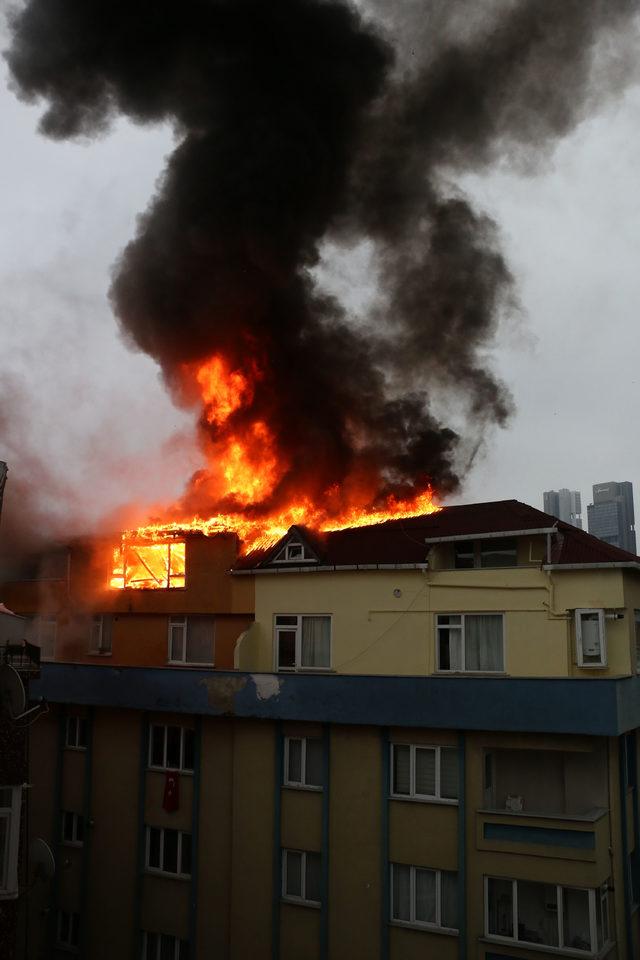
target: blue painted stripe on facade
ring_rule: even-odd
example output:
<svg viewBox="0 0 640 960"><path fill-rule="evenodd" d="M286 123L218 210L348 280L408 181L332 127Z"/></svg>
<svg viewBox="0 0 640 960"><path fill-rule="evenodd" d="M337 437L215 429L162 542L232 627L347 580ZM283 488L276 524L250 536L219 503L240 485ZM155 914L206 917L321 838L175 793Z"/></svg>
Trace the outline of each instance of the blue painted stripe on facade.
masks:
<svg viewBox="0 0 640 960"><path fill-rule="evenodd" d="M200 803L202 738L202 720L201 716L196 716L195 721L192 811L191 844L191 870L189 924L189 933L190 955L197 957L198 895Z"/></svg>
<svg viewBox="0 0 640 960"><path fill-rule="evenodd" d="M458 849L458 861L457 865L458 873L458 928L459 932L458 949L459 960L466 960L467 955L466 890L466 739L464 733L459 733L458 738Z"/></svg>
<svg viewBox="0 0 640 960"><path fill-rule="evenodd" d="M277 674L277 692L272 692L273 675L184 669L43 663L40 678L31 682L31 697L43 697L48 701L208 715L383 726L411 726L465 730L571 733L614 736L640 725L640 676L618 679L584 679L360 676L338 675Z"/></svg>
<svg viewBox="0 0 640 960"><path fill-rule="evenodd" d="M632 898L629 870L629 826L627 820L626 790L627 786L627 759L626 755L627 745L626 737L621 736L618 741L619 777L620 811L622 848L623 888L625 908L624 913L625 930L627 957L632 959L633 955Z"/></svg>
<svg viewBox="0 0 640 960"><path fill-rule="evenodd" d="M591 831L576 831L511 824L493 823L485 823L483 834L485 840L492 840L507 841L515 843L527 843L556 846L576 849L591 850L595 849L595 833Z"/></svg>
<svg viewBox="0 0 640 960"><path fill-rule="evenodd" d="M57 866L62 862L61 853L61 805L63 770L63 763L66 735L67 716L63 711L58 719L56 767L55 771L53 805L53 814L51 838L51 844L55 862ZM57 934L57 917L59 906L59 878L60 872L57 868L51 881L49 899L49 911L47 919L47 934L48 954L52 955Z"/></svg>
<svg viewBox="0 0 640 960"><path fill-rule="evenodd" d="M281 814L282 806L282 792L284 761L284 739L281 722L278 721L275 732L274 795L273 853L272 868L272 929L271 948L272 960L279 960L280 952L280 907L282 888Z"/></svg>
<svg viewBox="0 0 640 960"><path fill-rule="evenodd" d="M382 776L381 819L381 900L380 913L381 917L380 946L380 960L388 960L389 956L390 924L390 874L389 851L389 798L391 790L390 749L389 728L382 728L381 733Z"/></svg>
<svg viewBox="0 0 640 960"><path fill-rule="evenodd" d="M329 855L330 803L330 724L324 724L322 729L323 759L323 778L321 844L321 905L320 928L320 960L328 960L329 954Z"/></svg>

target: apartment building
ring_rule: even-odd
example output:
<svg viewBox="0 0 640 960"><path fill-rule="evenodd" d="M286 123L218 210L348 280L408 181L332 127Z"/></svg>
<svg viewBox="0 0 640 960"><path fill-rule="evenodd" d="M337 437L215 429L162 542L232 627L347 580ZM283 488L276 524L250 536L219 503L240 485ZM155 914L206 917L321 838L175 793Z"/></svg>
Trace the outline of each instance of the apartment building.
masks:
<svg viewBox="0 0 640 960"><path fill-rule="evenodd" d="M67 577L48 593L57 596L53 658L32 687L50 703L50 714L32 728L31 828L51 840L59 867L54 880L29 901L32 932L27 957L209 958L436 960L531 960L542 955L629 960L639 954L638 784L640 559L516 500L449 508L429 516L324 534L296 526L273 548L242 557L233 537L186 537L172 541L177 560L145 558L153 583L144 584L136 548L109 569L71 557ZM15 600L28 594L24 584L4 588Z"/></svg>

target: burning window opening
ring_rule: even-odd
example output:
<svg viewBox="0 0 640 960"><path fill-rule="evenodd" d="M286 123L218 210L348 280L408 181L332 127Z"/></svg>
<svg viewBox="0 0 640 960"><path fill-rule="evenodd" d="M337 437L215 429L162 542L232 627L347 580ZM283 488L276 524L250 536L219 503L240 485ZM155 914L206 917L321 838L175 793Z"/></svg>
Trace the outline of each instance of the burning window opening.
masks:
<svg viewBox="0 0 640 960"><path fill-rule="evenodd" d="M135 543L123 537L122 544L114 549L112 573L110 580L110 587L118 589L130 588L137 589L176 589L185 587L185 541L169 541L150 543Z"/></svg>

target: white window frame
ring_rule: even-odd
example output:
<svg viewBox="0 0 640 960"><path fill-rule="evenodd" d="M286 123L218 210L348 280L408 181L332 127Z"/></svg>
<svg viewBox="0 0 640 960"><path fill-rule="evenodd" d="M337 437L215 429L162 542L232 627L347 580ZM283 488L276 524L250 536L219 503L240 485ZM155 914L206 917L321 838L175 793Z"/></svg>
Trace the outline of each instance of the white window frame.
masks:
<svg viewBox="0 0 640 960"><path fill-rule="evenodd" d="M71 714L66 717L65 742L65 748L81 751L86 751L88 738L88 722L86 717L76 714ZM80 733L84 728L85 739L85 743L80 743L81 738ZM75 727L75 736L71 737L70 734L73 723Z"/></svg>
<svg viewBox="0 0 640 960"><path fill-rule="evenodd" d="M171 934L160 933L153 931L142 931L142 956L141 960L147 960L148 954L148 937L151 935L157 937L157 943L154 960L161 960L161 938L167 938L173 940L173 950L174 960L180 960L181 946L183 943L188 951L188 941L184 940Z"/></svg>
<svg viewBox="0 0 640 960"><path fill-rule="evenodd" d="M309 563L316 563L317 561L315 557L309 555L304 543L300 540L292 539L284 545L272 562L277 564L284 563L299 564L300 562Z"/></svg>
<svg viewBox="0 0 640 960"><path fill-rule="evenodd" d="M556 905L554 911L550 905L549 912L555 912L557 916L559 946L540 945L546 952L581 957L596 957L606 945L612 943L611 938L608 890L608 883L596 889L550 883L544 885L556 889ZM506 943L516 943L525 947L532 947L529 941L518 940L518 883L538 882L491 875L484 875L484 924L485 936L492 941ZM565 890L577 890L588 893L590 949L586 950L564 945L564 903L563 898ZM512 883L512 928L515 934L511 937L489 932L489 908L488 885L491 879ZM598 894L601 902L606 900L608 923L608 938L604 943L602 948L598 947L597 938L596 903L596 894Z"/></svg>
<svg viewBox="0 0 640 960"><path fill-rule="evenodd" d="M448 675L466 673L498 676L504 674L506 670L506 644L505 613L500 611L475 611L471 612L449 611L442 611L435 614L436 646L436 653L437 671ZM465 619L474 616L499 616L502 620L502 668L494 671L486 670L482 671L466 669ZM463 665L460 670L445 669L440 667L440 631L448 629L461 629L461 657ZM461 617L461 624L439 624L439 617L452 617L450 616Z"/></svg>
<svg viewBox="0 0 640 960"><path fill-rule="evenodd" d="M452 745L415 744L394 741L390 745L390 798L404 800L414 800L422 802L437 802L450 805L458 805L460 798L449 798L441 796L441 753L443 749L454 750L458 759L458 748ZM417 793L415 788L416 778L416 749L435 750L435 795ZM408 747L410 751L410 768L409 772L410 784L409 794L394 793L394 755L396 747Z"/></svg>
<svg viewBox="0 0 640 960"><path fill-rule="evenodd" d="M145 870L149 873L175 878L190 879L192 873L185 873L181 872L182 860L182 850L183 836L193 836L186 831L146 824L145 849ZM164 869L164 857L165 835L168 830L177 833L177 863L178 871L176 872ZM149 862L150 856L150 838L152 829L160 832L160 867L150 866ZM193 857L193 848L191 852Z"/></svg>
<svg viewBox="0 0 640 960"><path fill-rule="evenodd" d="M94 655L101 656L112 656L112 639L113 617L109 614L93 614L91 620L89 627L89 652ZM103 643L106 635L108 638L108 644Z"/></svg>
<svg viewBox="0 0 640 960"><path fill-rule="evenodd" d="M394 925L429 930L435 930L458 934L459 928L445 926L442 922L442 873L456 874L456 871L445 871L428 867L398 863L390 863L390 922ZM417 869L435 874L436 898L436 922L429 922L415 919L416 905L415 876ZM396 866L410 868L410 920L394 919L394 870Z"/></svg>
<svg viewBox="0 0 640 960"><path fill-rule="evenodd" d="M65 911L60 909L58 911L56 927L56 947L75 953L79 951L79 942L80 914L74 911ZM62 939L62 917L66 915L69 919L69 939ZM73 944L73 938L74 922L75 928L77 943Z"/></svg>
<svg viewBox="0 0 640 960"><path fill-rule="evenodd" d="M576 608L575 613L576 655L578 666L585 669L602 668L607 666L607 656L606 633L605 614L604 609L598 608ZM598 620L600 647L600 660L597 662L585 662L582 638L582 615L598 613Z"/></svg>
<svg viewBox="0 0 640 960"><path fill-rule="evenodd" d="M168 639L167 662L171 664L192 666L211 667L215 665L216 618L212 616L210 618L212 622L211 659L207 661L186 660L187 648L187 641L189 614L183 615L170 615L168 623ZM183 655L182 659L178 659L172 658L172 628L175 626L182 626L182 647Z"/></svg>
<svg viewBox="0 0 640 960"><path fill-rule="evenodd" d="M14 899L18 896L18 859L20 836L20 827L22 800L22 785L1 785L0 790L0 796L2 800L0 807L0 820L6 820L6 843L2 860L0 864L0 901ZM8 798L8 806L3 795L5 791L10 792Z"/></svg>
<svg viewBox="0 0 640 960"><path fill-rule="evenodd" d="M280 612L274 615L274 671L287 673L300 672L308 672L325 673L332 670L333 656L333 628L332 615L325 613L308 613L300 614ZM308 666L302 666L302 620L306 618L323 617L329 619L329 665L320 667ZM296 630L295 651L295 665L291 667L280 667L279 662L279 632ZM296 625L281 625L277 624L277 617L286 617L292 618L296 617L297 621Z"/></svg>
<svg viewBox="0 0 640 960"><path fill-rule="evenodd" d="M151 722L149 726L148 769L160 771L177 771L184 774L193 774L193 767L187 767L184 765L185 761L185 740L188 732L192 733L194 737L194 752L195 750L195 732L193 728L177 725L179 724L166 724ZM180 730L180 761L178 767L169 765L167 761L168 728L174 727ZM163 765L157 765L153 763L153 728L164 729L163 760Z"/></svg>
<svg viewBox="0 0 640 960"><path fill-rule="evenodd" d="M61 841L65 846L83 847L84 825L84 816L73 811L64 810L62 813L61 836ZM71 827L71 838L66 837L67 816L70 818Z"/></svg>
<svg viewBox="0 0 640 960"><path fill-rule="evenodd" d="M306 875L307 855L310 854L319 858L321 868L321 855L314 851L304 851L291 848L282 848L282 884L281 889L282 899L287 902L302 904L315 907L321 907L321 901L308 899L306 896ZM299 854L302 856L301 877L301 896L297 896L286 892L287 888L287 853Z"/></svg>
<svg viewBox="0 0 640 960"><path fill-rule="evenodd" d="M322 739L319 737L304 737L286 736L284 743L284 771L283 782L285 786L297 789L319 792L323 790L323 784L310 784L306 782L307 750L307 742L310 740L316 741L322 745ZM301 741L301 781L290 780L288 775L289 771L289 753L290 741Z"/></svg>

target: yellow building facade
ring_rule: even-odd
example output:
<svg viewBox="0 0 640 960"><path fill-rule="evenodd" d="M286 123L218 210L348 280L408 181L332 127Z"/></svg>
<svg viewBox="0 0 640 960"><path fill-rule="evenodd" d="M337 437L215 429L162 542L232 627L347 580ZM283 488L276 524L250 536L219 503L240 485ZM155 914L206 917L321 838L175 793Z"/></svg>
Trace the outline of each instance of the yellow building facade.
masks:
<svg viewBox="0 0 640 960"><path fill-rule="evenodd" d="M629 959L638 955L638 787L640 704L637 633L640 616L640 561L521 503L505 502L446 509L438 515L322 535L297 527L269 551L213 563L207 580L206 551L224 550L198 541L198 574L191 581L188 540L184 587L107 593L110 614L128 618L127 639L99 658L59 651L34 685L52 709L33 729L30 831L51 841L59 867L52 884L35 888L29 899L27 957L80 955L89 958L264 958L268 960L411 960L415 958L493 960L550 956ZM224 658L207 664L171 659L172 645L188 638L189 619L207 615L228 624ZM185 633L176 632L175 619L186 616Z"/></svg>

